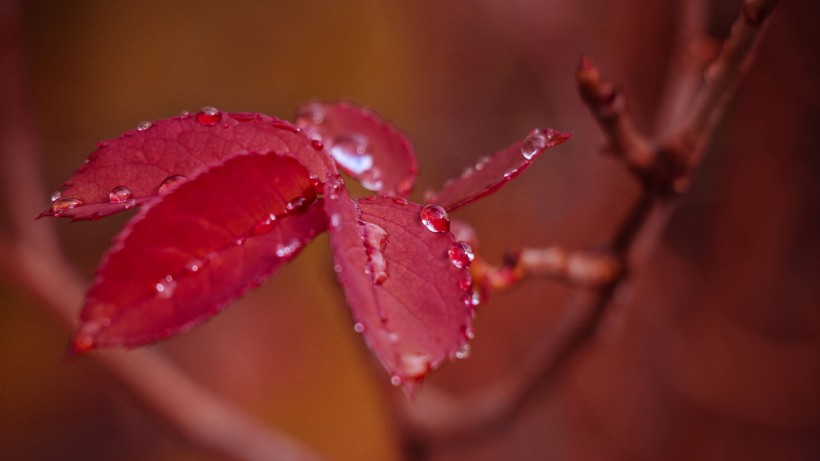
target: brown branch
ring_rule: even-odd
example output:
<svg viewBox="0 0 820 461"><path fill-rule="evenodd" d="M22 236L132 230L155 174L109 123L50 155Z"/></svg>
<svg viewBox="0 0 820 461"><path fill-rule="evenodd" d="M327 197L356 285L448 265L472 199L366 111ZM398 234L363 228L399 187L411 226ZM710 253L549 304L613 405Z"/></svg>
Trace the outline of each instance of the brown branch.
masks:
<svg viewBox="0 0 820 461"><path fill-rule="evenodd" d="M14 1L0 1L0 102L3 109L0 113L0 173L3 195L6 199L9 229L0 239L0 273L36 298L72 329L76 328L76 309L82 304L86 283L63 258L50 221L33 221L46 196L39 167L36 137L26 95L24 68L20 44L19 4ZM283 434L267 428L242 410L224 401L194 382L156 352L143 350L95 353L89 358L97 361L164 422L192 445L206 452L232 459L274 461L319 461L323 458Z"/></svg>
<svg viewBox="0 0 820 461"><path fill-rule="evenodd" d="M403 405L407 443L415 448L472 439L487 431L509 423L514 416L536 392L552 384L566 363L591 341L615 294L657 240L675 203L675 195L669 193L674 183L682 178L690 178L704 147L710 142L711 130L723 114L723 108L752 58L753 47L760 39L760 32L778 0L747 0L721 55L712 66L712 82L700 92L687 123L671 139L650 150L650 144L634 127L627 111L624 96L610 83L605 81L590 60L584 58L577 74L580 93L607 137L609 152L622 160L645 186L607 245L609 255L617 262L610 265L612 278L593 289L580 288L555 330L542 336L527 364L515 376L506 376L483 388L465 395L453 396L428 387L425 398ZM547 277L566 276L569 254L558 246L529 254L527 265L542 269ZM668 85L668 91L689 91L687 85ZM686 168L669 156L671 152L687 160ZM684 97L672 95L665 98L670 101Z"/></svg>

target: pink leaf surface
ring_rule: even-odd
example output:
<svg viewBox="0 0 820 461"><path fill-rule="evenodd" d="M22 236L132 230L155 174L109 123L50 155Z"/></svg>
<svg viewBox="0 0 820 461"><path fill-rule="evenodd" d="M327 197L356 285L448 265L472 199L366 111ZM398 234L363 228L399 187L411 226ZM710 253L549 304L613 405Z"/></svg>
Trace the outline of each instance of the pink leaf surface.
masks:
<svg viewBox="0 0 820 461"><path fill-rule="evenodd" d="M418 173L416 157L410 142L396 127L382 119L374 112L348 102L314 102L298 107L296 122L309 135L321 141L328 152L332 155L340 169L361 183L364 187L381 195L406 197L412 190Z"/></svg>
<svg viewBox="0 0 820 461"><path fill-rule="evenodd" d="M448 230L437 231L422 222L423 207L400 198L368 197L353 203L340 181L326 189L325 206L329 221L330 240L334 251L335 268L349 304L355 323L355 330L363 334L365 341L391 376L391 383L402 386L409 393L434 369L452 357L465 357L470 350L467 341L472 335L471 320L475 308L469 269L470 255L464 254L464 248Z"/></svg>
<svg viewBox="0 0 820 461"><path fill-rule="evenodd" d="M74 342L75 352L84 352L98 346L133 346L147 343L187 330L216 313L231 301L261 281L292 258L317 234L324 230L327 219L306 168L290 156L250 153L230 158L185 182L142 209L120 234L98 270L81 315L81 325Z"/></svg>
<svg viewBox="0 0 820 461"><path fill-rule="evenodd" d="M473 167L467 168L459 178L448 180L439 192L431 195L428 199L429 202L438 204L448 211L452 211L475 200L494 192L529 167L532 163L545 149L564 143L571 135L550 129L532 130L525 139L517 142L489 157L484 157Z"/></svg>
<svg viewBox="0 0 820 461"><path fill-rule="evenodd" d="M94 219L105 216L149 202L165 190L232 156L249 152L275 152L289 155L299 160L313 176L322 177L335 170L332 160L307 137L291 123L261 114L221 112L212 108L206 108L196 114L187 114L168 119L145 123L117 138L101 142L85 163L64 185L63 190L53 196L52 205L40 216L61 216L76 219Z"/></svg>

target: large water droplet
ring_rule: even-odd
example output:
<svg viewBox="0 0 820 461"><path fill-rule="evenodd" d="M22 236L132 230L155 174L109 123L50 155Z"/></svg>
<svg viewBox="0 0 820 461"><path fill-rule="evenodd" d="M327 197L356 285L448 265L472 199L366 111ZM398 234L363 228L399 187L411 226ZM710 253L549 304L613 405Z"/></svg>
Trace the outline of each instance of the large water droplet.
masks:
<svg viewBox="0 0 820 461"><path fill-rule="evenodd" d="M378 225L367 222L362 222L362 235L368 260L365 271L370 275L374 285L381 285L388 279L387 267L387 263L383 253L388 241L388 237L386 231Z"/></svg>
<svg viewBox="0 0 820 461"><path fill-rule="evenodd" d="M179 186L179 185L187 180L186 176L177 175L173 175L165 179L160 185L158 189L158 194L163 194L168 192Z"/></svg>
<svg viewBox="0 0 820 461"><path fill-rule="evenodd" d="M470 245L465 242L454 242L448 250L448 256L453 265L459 269L468 267L475 257L474 253Z"/></svg>
<svg viewBox="0 0 820 461"><path fill-rule="evenodd" d="M441 207L441 206L432 204L424 206L420 212L420 218L423 225L430 231L441 233L449 231L450 224L447 212Z"/></svg>
<svg viewBox="0 0 820 461"><path fill-rule="evenodd" d="M533 129L524 140L521 146L521 154L528 160L532 159L536 154L546 146L547 140L541 131L537 129Z"/></svg>
<svg viewBox="0 0 820 461"><path fill-rule="evenodd" d="M170 298L173 294L176 288L177 283L171 275L166 275L164 278L155 284L155 290L158 296L162 298Z"/></svg>
<svg viewBox="0 0 820 461"><path fill-rule="evenodd" d="M204 107L197 113L196 117L196 121L200 124L204 126L212 126L217 124L222 120L222 116L221 112L217 109L213 107L207 106L209 107Z"/></svg>
<svg viewBox="0 0 820 461"><path fill-rule="evenodd" d="M137 127L138 132L139 131L145 131L149 129L153 126L152 122L148 121L144 121L140 123L139 123Z"/></svg>
<svg viewBox="0 0 820 461"><path fill-rule="evenodd" d="M83 203L81 200L73 198L59 198L53 202L51 206L51 211L54 216L58 216L62 215L65 211L76 208L83 205Z"/></svg>
<svg viewBox="0 0 820 461"><path fill-rule="evenodd" d="M129 188L122 186L120 186L113 189L109 194L109 203L122 203L127 201L132 198L133 195Z"/></svg>
<svg viewBox="0 0 820 461"><path fill-rule="evenodd" d="M353 174L359 175L373 167L373 157L368 151L369 147L366 138L356 134L348 134L335 137L330 148L330 153L339 165Z"/></svg>

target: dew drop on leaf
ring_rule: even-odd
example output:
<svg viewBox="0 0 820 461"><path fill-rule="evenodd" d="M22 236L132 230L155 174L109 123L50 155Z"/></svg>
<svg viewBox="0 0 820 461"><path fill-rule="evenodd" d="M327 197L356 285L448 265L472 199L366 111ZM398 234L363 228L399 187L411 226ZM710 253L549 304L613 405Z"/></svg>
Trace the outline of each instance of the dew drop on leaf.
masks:
<svg viewBox="0 0 820 461"><path fill-rule="evenodd" d="M174 175L168 177L164 180L163 180L158 189L158 194L163 194L168 192L175 188L183 182L187 180L186 176Z"/></svg>
<svg viewBox="0 0 820 461"><path fill-rule="evenodd" d="M251 235L257 236L269 233L275 227L277 218L276 215L271 213L265 218L253 226L251 230Z"/></svg>
<svg viewBox="0 0 820 461"><path fill-rule="evenodd" d="M296 212L305 207L307 203L307 199L302 196L296 198L286 203L286 210L288 213L292 213Z"/></svg>
<svg viewBox="0 0 820 461"><path fill-rule="evenodd" d="M422 223L429 231L441 233L449 231L450 224L447 212L440 206L432 204L423 207L419 215Z"/></svg>
<svg viewBox="0 0 820 461"><path fill-rule="evenodd" d="M524 140L521 146L521 154L528 160L532 159L539 151L545 147L547 143L547 139L540 129L533 129Z"/></svg>
<svg viewBox="0 0 820 461"><path fill-rule="evenodd" d="M212 126L218 123L222 120L222 116L221 112L217 109L209 106L210 107L204 107L197 113L196 117L196 121L200 124L204 126Z"/></svg>
<svg viewBox="0 0 820 461"><path fill-rule="evenodd" d="M373 157L368 151L368 144L365 138L359 135L353 134L348 134L335 137L330 148L330 153L339 165L353 174L358 175L373 168Z"/></svg>
<svg viewBox="0 0 820 461"><path fill-rule="evenodd" d="M383 252L387 244L388 238L386 231L378 225L367 222L362 223L363 238L367 256L367 261L366 272L370 275L374 285L381 285L388 279L387 264Z"/></svg>
<svg viewBox="0 0 820 461"><path fill-rule="evenodd" d="M459 269L469 267L470 263L474 260L475 256L473 251L469 244L465 242L454 242L448 250L448 257L455 267Z"/></svg>
<svg viewBox="0 0 820 461"><path fill-rule="evenodd" d="M170 298L175 290L177 285L177 283L171 275L166 275L163 279L156 283L155 290L158 296L162 298Z"/></svg>
<svg viewBox="0 0 820 461"><path fill-rule="evenodd" d="M81 200L73 198L58 198L52 203L51 207L51 211L54 216L59 216L67 210L73 209L83 205L83 203Z"/></svg>
<svg viewBox="0 0 820 461"><path fill-rule="evenodd" d="M470 344L466 343L464 343L455 353L455 357L458 359L465 359L469 357L471 352L471 348Z"/></svg>
<svg viewBox="0 0 820 461"><path fill-rule="evenodd" d="M122 203L127 201L131 199L133 195L131 191L127 187L123 186L119 186L112 190L109 194L109 203Z"/></svg>

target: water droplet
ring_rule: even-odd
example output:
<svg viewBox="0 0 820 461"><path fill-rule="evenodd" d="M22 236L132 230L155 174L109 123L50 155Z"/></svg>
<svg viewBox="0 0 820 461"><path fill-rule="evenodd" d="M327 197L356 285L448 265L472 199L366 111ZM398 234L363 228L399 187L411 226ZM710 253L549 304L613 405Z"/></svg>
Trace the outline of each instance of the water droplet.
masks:
<svg viewBox="0 0 820 461"><path fill-rule="evenodd" d="M131 199L133 194L128 187L120 186L113 189L109 194L109 203L122 203L127 201Z"/></svg>
<svg viewBox="0 0 820 461"><path fill-rule="evenodd" d="M292 133L298 133L301 131L300 128L294 125L289 122L282 120L275 120L270 123L276 128L283 129Z"/></svg>
<svg viewBox="0 0 820 461"><path fill-rule="evenodd" d="M363 333L365 330L365 326L363 323L359 322L358 322L356 323L355 323L353 328L356 333Z"/></svg>
<svg viewBox="0 0 820 461"><path fill-rule="evenodd" d="M139 123L137 127L138 132L139 131L145 131L149 129L153 126L152 122L148 121L144 121L140 123Z"/></svg>
<svg viewBox="0 0 820 461"><path fill-rule="evenodd" d="M393 198L393 202L398 205L407 205L409 201L403 198Z"/></svg>
<svg viewBox="0 0 820 461"><path fill-rule="evenodd" d="M186 176L176 175L172 175L165 179L160 185L158 189L158 194L163 194L168 192L179 186L179 185L187 180Z"/></svg>
<svg viewBox="0 0 820 461"><path fill-rule="evenodd" d="M360 135L354 134L349 134L336 137L331 144L330 149L330 154L341 167L353 174L360 175L373 167L373 156L367 152L369 147L366 139Z"/></svg>
<svg viewBox="0 0 820 461"><path fill-rule="evenodd" d="M94 349L95 345L94 339L89 335L85 334L81 334L76 337L74 341L73 347L75 352L79 354L86 353Z"/></svg>
<svg viewBox="0 0 820 461"><path fill-rule="evenodd" d="M430 368L431 360L429 355L422 353L405 353L400 356L401 365L404 371L403 376L411 378L415 378L424 377L429 372Z"/></svg>
<svg viewBox="0 0 820 461"><path fill-rule="evenodd" d="M367 222L362 222L362 235L368 260L365 270L370 276L374 285L381 285L388 279L387 267L387 263L383 253L388 241L388 237L386 231L378 225Z"/></svg>
<svg viewBox="0 0 820 461"><path fill-rule="evenodd" d="M359 179L362 186L368 190L376 192L380 192L383 187L383 182L381 178L381 170L377 166L363 172Z"/></svg>
<svg viewBox="0 0 820 461"><path fill-rule="evenodd" d="M324 192L324 182L321 181L317 175L311 175L310 174L309 179L316 193L320 195L325 193Z"/></svg>
<svg viewBox="0 0 820 461"><path fill-rule="evenodd" d="M286 203L286 212L291 213L295 212L305 207L307 201L305 197L301 196L296 198Z"/></svg>
<svg viewBox="0 0 820 461"><path fill-rule="evenodd" d="M320 103L312 103L301 107L299 109L296 116L296 124L302 127L313 124L322 124L325 120L325 113Z"/></svg>
<svg viewBox="0 0 820 461"><path fill-rule="evenodd" d="M474 167L475 170L478 171L482 170L489 162L491 157L485 156L479 159L479 160Z"/></svg>
<svg viewBox="0 0 820 461"><path fill-rule="evenodd" d="M343 267L339 264L337 264L333 266L333 269L336 274L337 272L337 274L342 272L343 271Z"/></svg>
<svg viewBox="0 0 820 461"><path fill-rule="evenodd" d="M506 179L511 179L516 173L517 175L518 170L517 168L511 168L503 173L503 177Z"/></svg>
<svg viewBox="0 0 820 461"><path fill-rule="evenodd" d="M164 278L155 284L155 290L158 296L162 298L170 298L173 294L176 288L177 283L171 275L166 275Z"/></svg>
<svg viewBox="0 0 820 461"><path fill-rule="evenodd" d="M196 121L200 124L204 126L212 126L217 124L222 120L222 116L221 112L217 109L213 107L207 106L209 107L203 107L196 115Z"/></svg>
<svg viewBox="0 0 820 461"><path fill-rule="evenodd" d="M51 207L51 211L54 216L58 216L62 215L65 211L76 208L83 205L83 203L81 200L73 198L59 198L53 202Z"/></svg>
<svg viewBox="0 0 820 461"><path fill-rule="evenodd" d="M321 150L325 147L324 146L321 140L316 139L312 139L311 141L311 145L316 151Z"/></svg>
<svg viewBox="0 0 820 461"><path fill-rule="evenodd" d="M397 387L401 385L403 381L401 377L398 375L392 375L390 379L390 381L392 385Z"/></svg>
<svg viewBox="0 0 820 461"><path fill-rule="evenodd" d="M420 212L420 218L423 225L430 231L441 233L449 231L450 223L448 214L441 206L435 205L425 205Z"/></svg>
<svg viewBox="0 0 820 461"><path fill-rule="evenodd" d="M205 265L205 261L199 259L195 259L190 261L186 264L184 268L185 272L190 273L194 273L198 272L203 269Z"/></svg>
<svg viewBox="0 0 820 461"><path fill-rule="evenodd" d="M470 344L466 343L465 343L461 345L461 346L455 353L455 357L458 359L465 359L469 357L471 352L471 348Z"/></svg>
<svg viewBox="0 0 820 461"><path fill-rule="evenodd" d="M61 191L56 191L54 192L53 192L50 198L50 200L52 203L56 201L61 197L62 193Z"/></svg>
<svg viewBox="0 0 820 461"><path fill-rule="evenodd" d="M330 220L330 227L333 229L337 229L340 227L341 223L341 218L339 214L335 213L331 215Z"/></svg>
<svg viewBox="0 0 820 461"><path fill-rule="evenodd" d="M474 328L469 326L465 326L463 330L464 334L466 338L471 340L475 338L475 333Z"/></svg>
<svg viewBox="0 0 820 461"><path fill-rule="evenodd" d="M277 220L276 214L271 213L261 221L255 224L251 230L251 235L256 236L265 234L271 231L275 227Z"/></svg>
<svg viewBox="0 0 820 461"><path fill-rule="evenodd" d="M190 118L191 116L190 112L186 110L184 110L180 112L178 117L182 120L184 120Z"/></svg>
<svg viewBox="0 0 820 461"><path fill-rule="evenodd" d="M475 307L479 305L480 303L480 298L478 292L474 291L470 299L470 304Z"/></svg>
<svg viewBox="0 0 820 461"><path fill-rule="evenodd" d="M472 279L469 274L467 276L463 278L458 281L458 286L461 290L465 292L471 289L472 289L473 284Z"/></svg>
<svg viewBox="0 0 820 461"><path fill-rule="evenodd" d="M286 245L278 244L276 248L276 255L281 258L287 258L292 256L299 249L301 245L298 240L295 239Z"/></svg>
<svg viewBox="0 0 820 461"><path fill-rule="evenodd" d="M450 260L455 267L460 269L468 267L475 257L473 250L467 242L454 242L448 250L448 256Z"/></svg>
<svg viewBox="0 0 820 461"><path fill-rule="evenodd" d="M547 140L541 131L537 129L530 132L521 145L521 152L525 159L530 160L541 150L546 146Z"/></svg>

